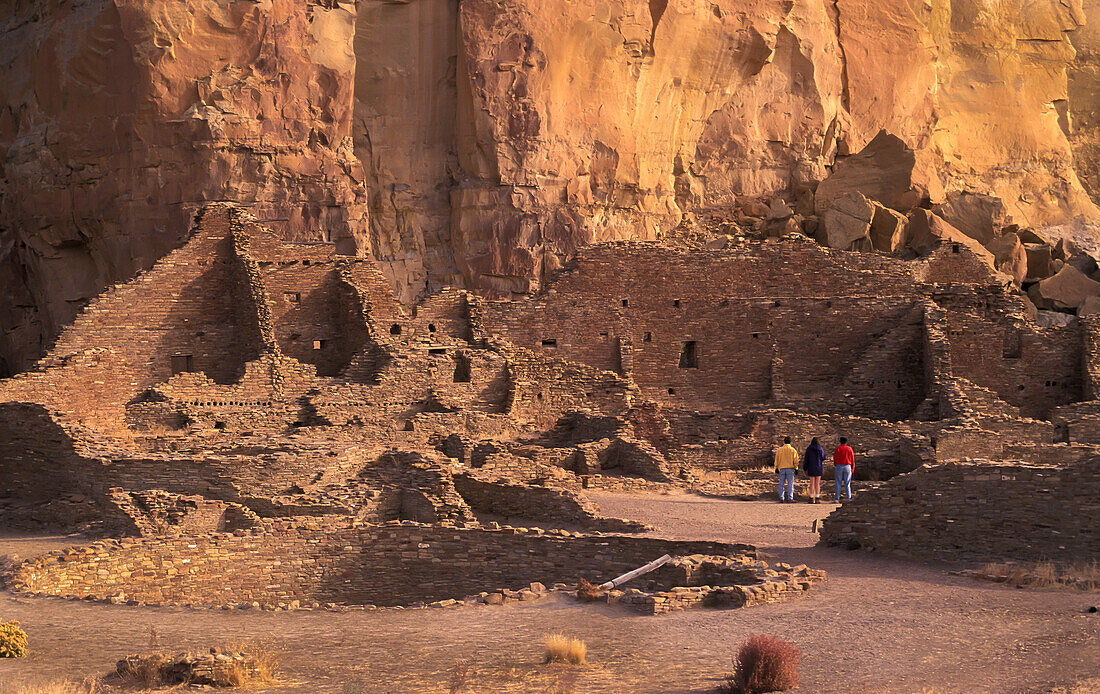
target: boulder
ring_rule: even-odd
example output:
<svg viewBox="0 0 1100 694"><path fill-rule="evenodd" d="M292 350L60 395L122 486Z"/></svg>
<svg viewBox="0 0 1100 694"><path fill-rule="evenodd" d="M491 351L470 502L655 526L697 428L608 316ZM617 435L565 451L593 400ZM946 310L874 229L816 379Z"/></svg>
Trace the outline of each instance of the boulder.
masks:
<svg viewBox="0 0 1100 694"><path fill-rule="evenodd" d="M874 212L870 229L870 240L874 250L890 253L895 252L905 244L905 233L908 219L898 212L884 206L880 203L874 203Z"/></svg>
<svg viewBox="0 0 1100 694"><path fill-rule="evenodd" d="M764 235L767 237L781 237L790 234L803 232L803 218L799 215L792 215L784 218L773 218L766 221L763 226Z"/></svg>
<svg viewBox="0 0 1100 694"><path fill-rule="evenodd" d="M1037 325L1042 328L1050 328L1063 327L1071 324L1076 320L1073 315L1057 311L1038 311L1034 320Z"/></svg>
<svg viewBox="0 0 1100 694"><path fill-rule="evenodd" d="M907 244L917 253L923 255L930 252L945 242L956 243L967 247L992 267L995 267L993 255L983 246L975 240L952 226L928 210L922 209L917 209L910 215L906 231Z"/></svg>
<svg viewBox="0 0 1100 694"><path fill-rule="evenodd" d="M987 249L993 254L996 269L1012 277L1014 283L1020 287L1027 275L1027 254L1018 234L1010 232L993 240L987 245Z"/></svg>
<svg viewBox="0 0 1100 694"><path fill-rule="evenodd" d="M1088 298L1100 296L1100 283L1088 278L1073 266L1066 264L1054 275L1031 286L1027 294L1040 310L1074 310L1083 305Z"/></svg>
<svg viewBox="0 0 1100 694"><path fill-rule="evenodd" d="M1053 275L1055 271L1052 265L1054 259L1052 255L1053 249L1047 243L1024 243L1024 247L1027 258L1027 281L1037 281Z"/></svg>
<svg viewBox="0 0 1100 694"><path fill-rule="evenodd" d="M1007 214L1001 198L967 192L956 192L948 195L945 203L934 207L935 213L956 228L988 247L995 239L1000 231L1007 223Z"/></svg>
<svg viewBox="0 0 1100 694"><path fill-rule="evenodd" d="M839 162L831 175L821 182L816 191L815 204L818 215L823 214L839 199L850 193L859 193L890 208L903 212L907 212L929 197L938 198L943 194L939 182L933 173L918 164L917 154L897 137L882 130L861 152Z"/></svg>
<svg viewBox="0 0 1100 694"><path fill-rule="evenodd" d="M821 218L824 228L825 243L831 248L849 250L870 250L871 246L870 232L875 210L874 205L863 195L857 192L850 192L834 200Z"/></svg>
<svg viewBox="0 0 1100 694"><path fill-rule="evenodd" d="M1091 296L1086 298L1077 311L1078 316L1100 315L1100 296Z"/></svg>

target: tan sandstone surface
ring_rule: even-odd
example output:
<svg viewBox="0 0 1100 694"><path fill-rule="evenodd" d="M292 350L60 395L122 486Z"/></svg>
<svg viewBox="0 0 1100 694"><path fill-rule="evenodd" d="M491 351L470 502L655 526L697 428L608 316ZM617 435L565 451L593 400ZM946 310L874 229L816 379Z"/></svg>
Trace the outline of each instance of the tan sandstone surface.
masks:
<svg viewBox="0 0 1100 694"><path fill-rule="evenodd" d="M597 1L431 0L400 2L329 0L82 0L61 4L30 0L2 0L0 11L0 376L27 368L64 324L103 287L127 279L184 241L193 211L211 199L245 203L292 239L335 242L341 251L375 256L404 302L454 283L500 297L525 293L583 244L607 239L652 239L694 212L727 208L739 200L780 195L793 203L884 130L913 150L927 204L952 204L963 191L995 198L999 223L1088 234L1096 220L1098 116L1097 74L1100 7L1095 0L934 0ZM998 263L1020 277L1018 248ZM888 230L880 247L895 248Z"/></svg>

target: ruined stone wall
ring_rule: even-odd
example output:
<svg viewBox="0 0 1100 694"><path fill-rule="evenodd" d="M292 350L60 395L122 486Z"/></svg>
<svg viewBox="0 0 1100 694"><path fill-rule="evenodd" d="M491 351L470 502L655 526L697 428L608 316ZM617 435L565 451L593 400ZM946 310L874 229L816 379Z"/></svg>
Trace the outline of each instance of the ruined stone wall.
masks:
<svg viewBox="0 0 1100 694"><path fill-rule="evenodd" d="M172 539L130 540L93 546L89 552L64 558L55 553L32 561L17 569L9 585L17 590L76 597L90 596L102 599L119 594L149 603L180 602L211 604L262 602L272 604L298 599L387 606L465 596L500 587L532 583L575 582L579 575L595 581L608 580L666 554L731 555L755 551L751 546L708 542L685 542L607 535L575 537L511 530L460 530L411 524L334 526L319 519L276 523L269 531Z"/></svg>
<svg viewBox="0 0 1100 694"><path fill-rule="evenodd" d="M824 520L821 537L826 544L850 545L918 558L979 561L1020 561L1049 560L1075 562L1100 556L1100 534L1094 518L1100 507L1100 461L1093 459L1061 466L1042 466L1026 464L953 464L929 466L898 477L875 489L864 491Z"/></svg>
<svg viewBox="0 0 1100 694"><path fill-rule="evenodd" d="M586 410L608 414L624 414L629 408L634 397L628 383L614 373L567 361L554 355L536 354L530 350L503 345L503 353L507 357L510 389L505 412L520 421L534 423L543 427L549 427L556 423L563 414L571 410Z"/></svg>
<svg viewBox="0 0 1100 694"><path fill-rule="evenodd" d="M175 371L206 371L216 382L227 383L240 375L244 361L257 355L241 350L253 343L237 320L240 309L247 311L250 302L236 291L238 271L229 241L229 212L223 208L212 208L200 223L201 230L188 245L168 255L154 270L129 283L116 287L89 304L70 327L60 336L49 357L40 363L39 368L57 367L42 375L32 374L4 385L39 394L34 399L63 412L88 414L95 421L99 410L112 412L144 388L169 379ZM85 368L71 360L92 350L111 350L104 357L118 365L118 371L105 379L97 368Z"/></svg>
<svg viewBox="0 0 1100 694"><path fill-rule="evenodd" d="M880 384L898 382L897 374L909 371L917 348L901 351L875 364L865 363L861 379L848 385L855 394L848 405L836 386L885 327L893 327L909 315L916 295L909 265L880 257L830 252L808 242L782 242L747 251L696 253L635 244L616 244L585 250L542 295L512 304L487 304L485 325L517 345L633 377L644 396L671 406L695 409L747 406L779 397L825 396L843 407L878 408ZM903 402L915 403L922 399L920 380L905 378Z"/></svg>
<svg viewBox="0 0 1100 694"><path fill-rule="evenodd" d="M537 522L542 527L576 526L610 532L627 532L643 530L646 526L636 522L600 516L598 507L586 498L566 489L485 480L470 474L455 476L455 486L462 498L476 511L506 518L529 519Z"/></svg>
<svg viewBox="0 0 1100 694"><path fill-rule="evenodd" d="M1054 407L1082 399L1082 341L1079 328L1075 325L1058 328L1039 328L972 312L949 311L947 321L953 374L995 391L1002 400L1020 408L1020 414L1031 417L1044 417Z"/></svg>
<svg viewBox="0 0 1100 694"><path fill-rule="evenodd" d="M107 489L99 483L104 463L78 450L70 434L56 416L39 404L0 403L0 489L4 490L6 496L21 500L25 505L17 511L17 515L45 523L61 522L67 524L73 520L65 518L58 509L51 508L50 503L68 492L92 496Z"/></svg>

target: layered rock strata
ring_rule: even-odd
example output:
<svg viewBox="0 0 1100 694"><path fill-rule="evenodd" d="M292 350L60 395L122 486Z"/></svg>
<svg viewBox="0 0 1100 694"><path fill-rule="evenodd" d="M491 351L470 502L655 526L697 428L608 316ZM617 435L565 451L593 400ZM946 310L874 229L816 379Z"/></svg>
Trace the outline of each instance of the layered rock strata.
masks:
<svg viewBox="0 0 1100 694"><path fill-rule="evenodd" d="M984 3L839 0L597 1L429 0L413 3L335 0L196 1L86 0L63 5L4 0L0 46L0 375L25 370L80 307L105 286L129 278L181 243L194 210L211 199L249 204L261 220L276 221L288 240L334 241L342 252L374 256L405 303L452 283L500 297L526 293L583 244L614 239L650 240L696 211L723 209L748 197L782 195L803 213L814 210L812 191L839 160L865 149L882 131L904 143L932 182L924 204L949 203L953 193L981 194L997 200L1007 221L1025 228L1067 224L1085 235L1098 213L1086 190L1096 193L1097 115L1096 0ZM876 248L899 246L887 229Z"/></svg>

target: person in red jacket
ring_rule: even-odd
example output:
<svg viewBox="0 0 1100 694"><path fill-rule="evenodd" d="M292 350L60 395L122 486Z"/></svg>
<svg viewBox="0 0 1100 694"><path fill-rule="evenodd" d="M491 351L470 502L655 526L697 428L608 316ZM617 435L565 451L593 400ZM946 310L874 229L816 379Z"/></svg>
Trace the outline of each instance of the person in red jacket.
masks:
<svg viewBox="0 0 1100 694"><path fill-rule="evenodd" d="M854 453L852 448L848 446L846 437L839 437L840 444L834 451L833 457L834 465L835 493L836 502L840 504L842 488L845 492L847 499L852 499L851 482L854 469Z"/></svg>

